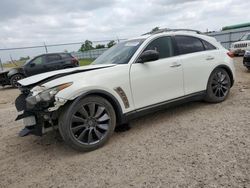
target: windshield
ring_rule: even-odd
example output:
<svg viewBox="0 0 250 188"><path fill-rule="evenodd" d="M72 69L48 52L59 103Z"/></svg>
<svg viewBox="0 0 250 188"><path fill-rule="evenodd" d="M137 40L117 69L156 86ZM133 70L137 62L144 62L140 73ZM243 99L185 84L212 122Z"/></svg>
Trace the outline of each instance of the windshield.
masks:
<svg viewBox="0 0 250 188"><path fill-rule="evenodd" d="M142 43L145 40L143 39L138 39L134 40L131 40L123 42L121 42L109 49L96 59L92 64L127 64L136 51Z"/></svg>
<svg viewBox="0 0 250 188"><path fill-rule="evenodd" d="M242 41L246 40L250 40L250 34L245 34L245 36L244 34L240 40Z"/></svg>

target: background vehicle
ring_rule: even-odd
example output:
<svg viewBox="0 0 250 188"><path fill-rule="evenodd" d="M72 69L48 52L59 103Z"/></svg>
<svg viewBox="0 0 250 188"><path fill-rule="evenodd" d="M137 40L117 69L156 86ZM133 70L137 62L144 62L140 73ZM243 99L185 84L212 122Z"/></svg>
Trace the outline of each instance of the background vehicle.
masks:
<svg viewBox="0 0 250 188"><path fill-rule="evenodd" d="M243 36L242 37L239 41L232 44L230 50L230 51L234 53L234 55L244 55L245 51L250 50L250 33L248 33Z"/></svg>
<svg viewBox="0 0 250 188"><path fill-rule="evenodd" d="M63 69L67 68L71 68L79 66L79 64L78 60L73 57L70 53L50 53L46 54L40 55L26 62L23 66L24 67L13 68L8 71L1 72L0 75L0 85L4 86L7 85L11 85L14 87L18 87L18 81L26 77L27 77L38 74L55 70Z"/></svg>
<svg viewBox="0 0 250 188"><path fill-rule="evenodd" d="M55 71L20 80L22 94L16 100L16 109L25 112L18 116L16 120L23 119L26 128L21 131L21 136L32 134L41 135L48 131L58 128L65 142L73 148L83 151L89 151L101 147L111 136L116 125L121 125L136 117L183 102L197 100L204 100L215 103L224 101L227 97L234 82L234 66L231 54L213 38L192 32L163 30L159 32L143 36L119 43L107 51L95 60L92 65L68 70Z"/></svg>
<svg viewBox="0 0 250 188"><path fill-rule="evenodd" d="M250 51L246 51L244 55L243 61L243 65L249 70L250 70Z"/></svg>

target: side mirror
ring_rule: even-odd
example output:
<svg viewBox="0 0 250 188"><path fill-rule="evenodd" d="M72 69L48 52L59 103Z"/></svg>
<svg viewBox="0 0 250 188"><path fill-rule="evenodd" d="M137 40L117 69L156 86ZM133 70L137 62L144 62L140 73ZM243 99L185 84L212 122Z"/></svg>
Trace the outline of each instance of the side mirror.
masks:
<svg viewBox="0 0 250 188"><path fill-rule="evenodd" d="M34 67L35 65L35 63L30 63L30 65L29 63L30 67Z"/></svg>
<svg viewBox="0 0 250 188"><path fill-rule="evenodd" d="M146 51L145 51L142 53L137 61L138 63L142 63L158 60L159 58L159 52L158 52L155 50L148 50Z"/></svg>

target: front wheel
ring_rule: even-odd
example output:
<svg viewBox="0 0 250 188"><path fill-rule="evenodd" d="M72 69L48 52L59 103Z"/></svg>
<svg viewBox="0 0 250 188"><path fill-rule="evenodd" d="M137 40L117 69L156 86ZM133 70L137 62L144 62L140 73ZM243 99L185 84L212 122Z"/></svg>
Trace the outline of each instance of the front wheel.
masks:
<svg viewBox="0 0 250 188"><path fill-rule="evenodd" d="M211 74L209 78L207 87L207 91L205 99L207 102L211 102L216 103L224 101L227 97L230 91L231 85L231 81L229 76L225 69L221 68L216 68Z"/></svg>
<svg viewBox="0 0 250 188"><path fill-rule="evenodd" d="M111 136L114 131L116 123L116 117L115 112L111 104L105 99L101 97L97 96L89 96L78 101L78 100L75 101L67 107L65 109L62 113L59 119L59 130L64 140L68 145L74 149L81 151L91 151L96 149L104 145L108 140Z"/></svg>
<svg viewBox="0 0 250 188"><path fill-rule="evenodd" d="M21 85L17 82L25 77L23 76L25 75L20 74L16 74L14 75L10 78L10 82L12 86L13 87L17 88L18 87Z"/></svg>

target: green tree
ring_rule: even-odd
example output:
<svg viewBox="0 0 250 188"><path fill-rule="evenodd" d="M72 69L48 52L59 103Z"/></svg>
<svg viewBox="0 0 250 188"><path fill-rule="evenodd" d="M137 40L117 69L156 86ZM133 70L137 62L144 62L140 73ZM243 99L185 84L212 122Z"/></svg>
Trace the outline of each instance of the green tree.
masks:
<svg viewBox="0 0 250 188"><path fill-rule="evenodd" d="M95 48L98 49L105 48L105 45L99 44L97 44Z"/></svg>
<svg viewBox="0 0 250 188"><path fill-rule="evenodd" d="M110 48L116 44L117 43L113 40L111 40L107 45L108 48Z"/></svg>
<svg viewBox="0 0 250 188"><path fill-rule="evenodd" d="M19 59L20 61L24 61L30 59L30 57L28 56L26 57L20 57Z"/></svg>
<svg viewBox="0 0 250 188"><path fill-rule="evenodd" d="M79 50L79 51L83 51L81 52L90 50L94 49L93 44L91 41L87 40L86 40Z"/></svg>

